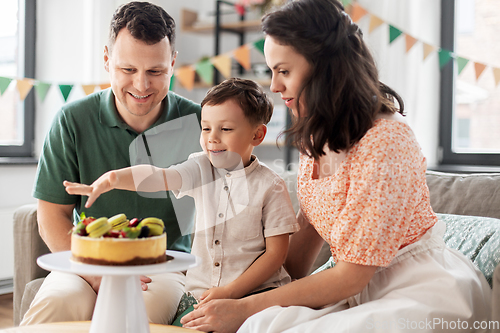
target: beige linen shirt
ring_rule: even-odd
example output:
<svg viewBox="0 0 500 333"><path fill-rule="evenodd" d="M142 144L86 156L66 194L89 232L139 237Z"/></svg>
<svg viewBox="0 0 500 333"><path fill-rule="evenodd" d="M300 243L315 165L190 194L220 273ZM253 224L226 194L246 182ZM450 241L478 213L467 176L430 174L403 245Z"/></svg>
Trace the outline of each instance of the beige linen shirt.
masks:
<svg viewBox="0 0 500 333"><path fill-rule="evenodd" d="M299 228L285 182L273 171L263 164L254 155L252 163L248 167L230 171L214 168L205 153L193 153L186 162L172 167L181 174L182 186L179 191L173 191L177 198L187 195L194 198L196 207L196 222L192 253L201 259L201 264L187 271L186 290L199 300L203 292L213 287L224 286L238 278L257 258L265 252L265 238L277 235L295 233ZM283 266L253 292L272 287L278 287L291 281L290 277Z"/></svg>

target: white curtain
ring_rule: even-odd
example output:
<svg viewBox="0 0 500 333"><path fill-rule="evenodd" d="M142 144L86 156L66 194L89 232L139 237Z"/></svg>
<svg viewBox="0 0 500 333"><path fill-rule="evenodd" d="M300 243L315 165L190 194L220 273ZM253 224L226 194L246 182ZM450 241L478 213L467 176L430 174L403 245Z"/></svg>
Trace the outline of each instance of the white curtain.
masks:
<svg viewBox="0 0 500 333"><path fill-rule="evenodd" d="M440 80L439 65L437 50L431 54L424 60L423 43L440 47L441 1L435 0L358 0L358 4L369 12L357 22L364 34L365 40L370 47L377 63L381 81L385 83L397 91L403 98L408 121L415 133L430 166L437 164L438 131L439 111L439 84ZM389 24L404 32L395 40L389 44ZM369 31L372 14L386 22L371 32ZM405 33L419 40L410 51L406 52Z"/></svg>

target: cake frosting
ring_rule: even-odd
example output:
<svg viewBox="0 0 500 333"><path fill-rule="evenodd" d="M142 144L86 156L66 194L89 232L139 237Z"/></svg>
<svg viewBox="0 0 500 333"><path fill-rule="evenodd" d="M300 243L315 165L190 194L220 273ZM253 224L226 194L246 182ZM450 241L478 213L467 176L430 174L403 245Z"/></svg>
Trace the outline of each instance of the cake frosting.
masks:
<svg viewBox="0 0 500 333"><path fill-rule="evenodd" d="M89 264L104 265L142 265L159 263L167 261L166 252L166 233L161 234L163 235L144 238L128 239L130 238L114 238L108 237L94 238L72 234L71 245L72 259L75 261Z"/></svg>

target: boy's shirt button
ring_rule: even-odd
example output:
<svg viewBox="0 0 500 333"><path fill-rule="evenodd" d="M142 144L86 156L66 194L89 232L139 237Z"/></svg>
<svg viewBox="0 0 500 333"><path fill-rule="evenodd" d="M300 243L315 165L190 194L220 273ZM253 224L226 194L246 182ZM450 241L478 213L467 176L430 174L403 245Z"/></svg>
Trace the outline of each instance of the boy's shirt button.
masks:
<svg viewBox="0 0 500 333"><path fill-rule="evenodd" d="M220 243L220 241L219 240L215 240L215 245L219 245Z"/></svg>
<svg viewBox="0 0 500 333"><path fill-rule="evenodd" d="M224 214L223 213L219 213L218 216L219 218L223 218L224 216Z"/></svg>

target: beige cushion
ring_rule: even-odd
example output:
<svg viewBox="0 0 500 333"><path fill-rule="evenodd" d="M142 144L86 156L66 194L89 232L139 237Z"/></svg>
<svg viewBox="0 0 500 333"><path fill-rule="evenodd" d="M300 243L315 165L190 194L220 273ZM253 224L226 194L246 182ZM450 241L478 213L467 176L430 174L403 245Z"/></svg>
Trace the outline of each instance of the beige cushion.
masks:
<svg viewBox="0 0 500 333"><path fill-rule="evenodd" d="M25 287L20 306L19 317L19 321L21 321L28 309L36 294L40 288L45 278L38 278L28 283Z"/></svg>
<svg viewBox="0 0 500 333"><path fill-rule="evenodd" d="M36 258L41 255L49 252L47 247L39 235L36 210L37 206L35 204L23 206L17 209L14 214L13 228L14 238L14 293L13 298L14 318L14 324L18 325L24 312L21 315L21 302L26 284L34 279L46 276L48 272L39 267L36 263Z"/></svg>
<svg viewBox="0 0 500 333"><path fill-rule="evenodd" d="M456 174L427 171L426 177L430 193L431 206L436 213L477 216L500 218L500 173L484 174Z"/></svg>

